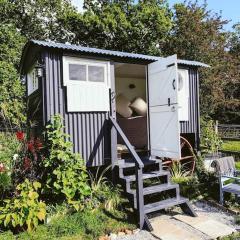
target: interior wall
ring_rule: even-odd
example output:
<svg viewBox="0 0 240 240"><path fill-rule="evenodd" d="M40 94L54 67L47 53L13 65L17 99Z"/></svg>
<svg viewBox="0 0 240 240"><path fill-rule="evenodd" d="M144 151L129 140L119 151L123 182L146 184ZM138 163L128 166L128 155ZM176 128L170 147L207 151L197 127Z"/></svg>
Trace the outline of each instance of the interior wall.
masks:
<svg viewBox="0 0 240 240"><path fill-rule="evenodd" d="M126 97L131 101L135 99L136 97L140 97L144 99L146 102L146 79L142 78L138 78L116 77L116 93L117 95L122 94ZM135 88L130 88L129 85L131 84L135 85Z"/></svg>

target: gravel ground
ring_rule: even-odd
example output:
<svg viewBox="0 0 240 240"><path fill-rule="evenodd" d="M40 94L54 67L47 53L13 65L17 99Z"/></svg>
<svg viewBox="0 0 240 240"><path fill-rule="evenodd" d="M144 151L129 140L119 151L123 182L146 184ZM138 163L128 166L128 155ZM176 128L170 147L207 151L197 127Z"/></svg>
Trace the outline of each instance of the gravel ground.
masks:
<svg viewBox="0 0 240 240"><path fill-rule="evenodd" d="M155 240L159 238L155 238L150 232L142 230L143 231L140 231L136 233L135 234L122 236L112 237L111 240Z"/></svg>
<svg viewBox="0 0 240 240"><path fill-rule="evenodd" d="M235 224L234 217L233 215L213 206L204 201L199 201L192 204L196 212L208 216L208 217L221 222L235 228L240 227ZM207 236L184 223L172 218L172 216L179 213L180 211L181 213L180 208L174 208L173 210L166 213L156 214L158 215L152 215L151 218L154 217L165 219L171 219L172 223L177 225L197 235L203 239L204 240L209 239ZM145 231L136 231L136 233L129 235L120 236L114 235L111 238L111 240L153 240L160 239L155 237L149 232Z"/></svg>
<svg viewBox="0 0 240 240"><path fill-rule="evenodd" d="M212 206L203 201L199 201L195 203L194 202L193 206L197 213L202 213L200 214L205 215L213 219L221 222L234 228L240 227L239 226L235 224L235 219L233 215L222 210L218 208Z"/></svg>

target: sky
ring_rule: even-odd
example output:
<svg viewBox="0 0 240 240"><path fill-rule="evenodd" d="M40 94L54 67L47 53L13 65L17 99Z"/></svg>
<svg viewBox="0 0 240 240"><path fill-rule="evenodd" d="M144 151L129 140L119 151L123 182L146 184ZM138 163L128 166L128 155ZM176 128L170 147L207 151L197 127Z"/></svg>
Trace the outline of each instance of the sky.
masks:
<svg viewBox="0 0 240 240"><path fill-rule="evenodd" d="M240 0L207 0L208 8L208 9L214 11L212 12L220 13L221 11L221 14L224 20L231 20L231 21L225 28L225 30L231 30L233 25L239 22L240 22ZM183 0L168 0L171 8L175 3L180 3L185 1ZM203 3L204 2L203 0L199 0L199 3Z"/></svg>
<svg viewBox="0 0 240 240"><path fill-rule="evenodd" d="M227 20L231 20L231 21L227 26L226 24L225 30L231 30L233 25L239 22L240 22L240 0L207 0L208 5L208 9L213 11L214 12L219 13L221 12L222 17ZM73 4L78 7L79 10L82 11L83 0L72 0ZM168 0L171 8L175 3L180 3L185 1L183 0ZM203 3L205 1L203 0L199 0L199 3Z"/></svg>

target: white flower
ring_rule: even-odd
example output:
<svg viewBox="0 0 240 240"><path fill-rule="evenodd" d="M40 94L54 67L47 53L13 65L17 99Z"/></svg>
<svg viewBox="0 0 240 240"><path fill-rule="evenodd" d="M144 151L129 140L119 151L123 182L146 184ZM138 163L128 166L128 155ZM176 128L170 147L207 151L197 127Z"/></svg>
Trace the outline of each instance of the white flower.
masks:
<svg viewBox="0 0 240 240"><path fill-rule="evenodd" d="M18 157L18 154L14 154L13 156L13 160L16 161Z"/></svg>

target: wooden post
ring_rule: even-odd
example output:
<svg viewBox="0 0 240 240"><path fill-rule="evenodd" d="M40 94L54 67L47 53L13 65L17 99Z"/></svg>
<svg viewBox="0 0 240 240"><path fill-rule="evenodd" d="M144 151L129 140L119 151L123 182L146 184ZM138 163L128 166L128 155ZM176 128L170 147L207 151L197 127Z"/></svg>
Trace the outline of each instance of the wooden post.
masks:
<svg viewBox="0 0 240 240"><path fill-rule="evenodd" d="M216 120L215 125L215 133L218 134L218 120Z"/></svg>
<svg viewBox="0 0 240 240"><path fill-rule="evenodd" d="M138 164L137 163L135 168L136 176L136 185L137 183L136 190L136 194L137 206L139 222L139 228L143 230L145 218L144 208L144 204L143 187L142 171L142 167L138 166Z"/></svg>
<svg viewBox="0 0 240 240"><path fill-rule="evenodd" d="M118 177L116 169L117 157L117 132L115 128L110 121L111 127L111 131L110 135L111 139L111 156L112 174L112 180L114 184L117 182L117 177ZM111 62L110 65L110 71L111 87L109 90L109 97L110 111L109 115L115 120L116 120L116 111L115 94L115 75L114 62Z"/></svg>

